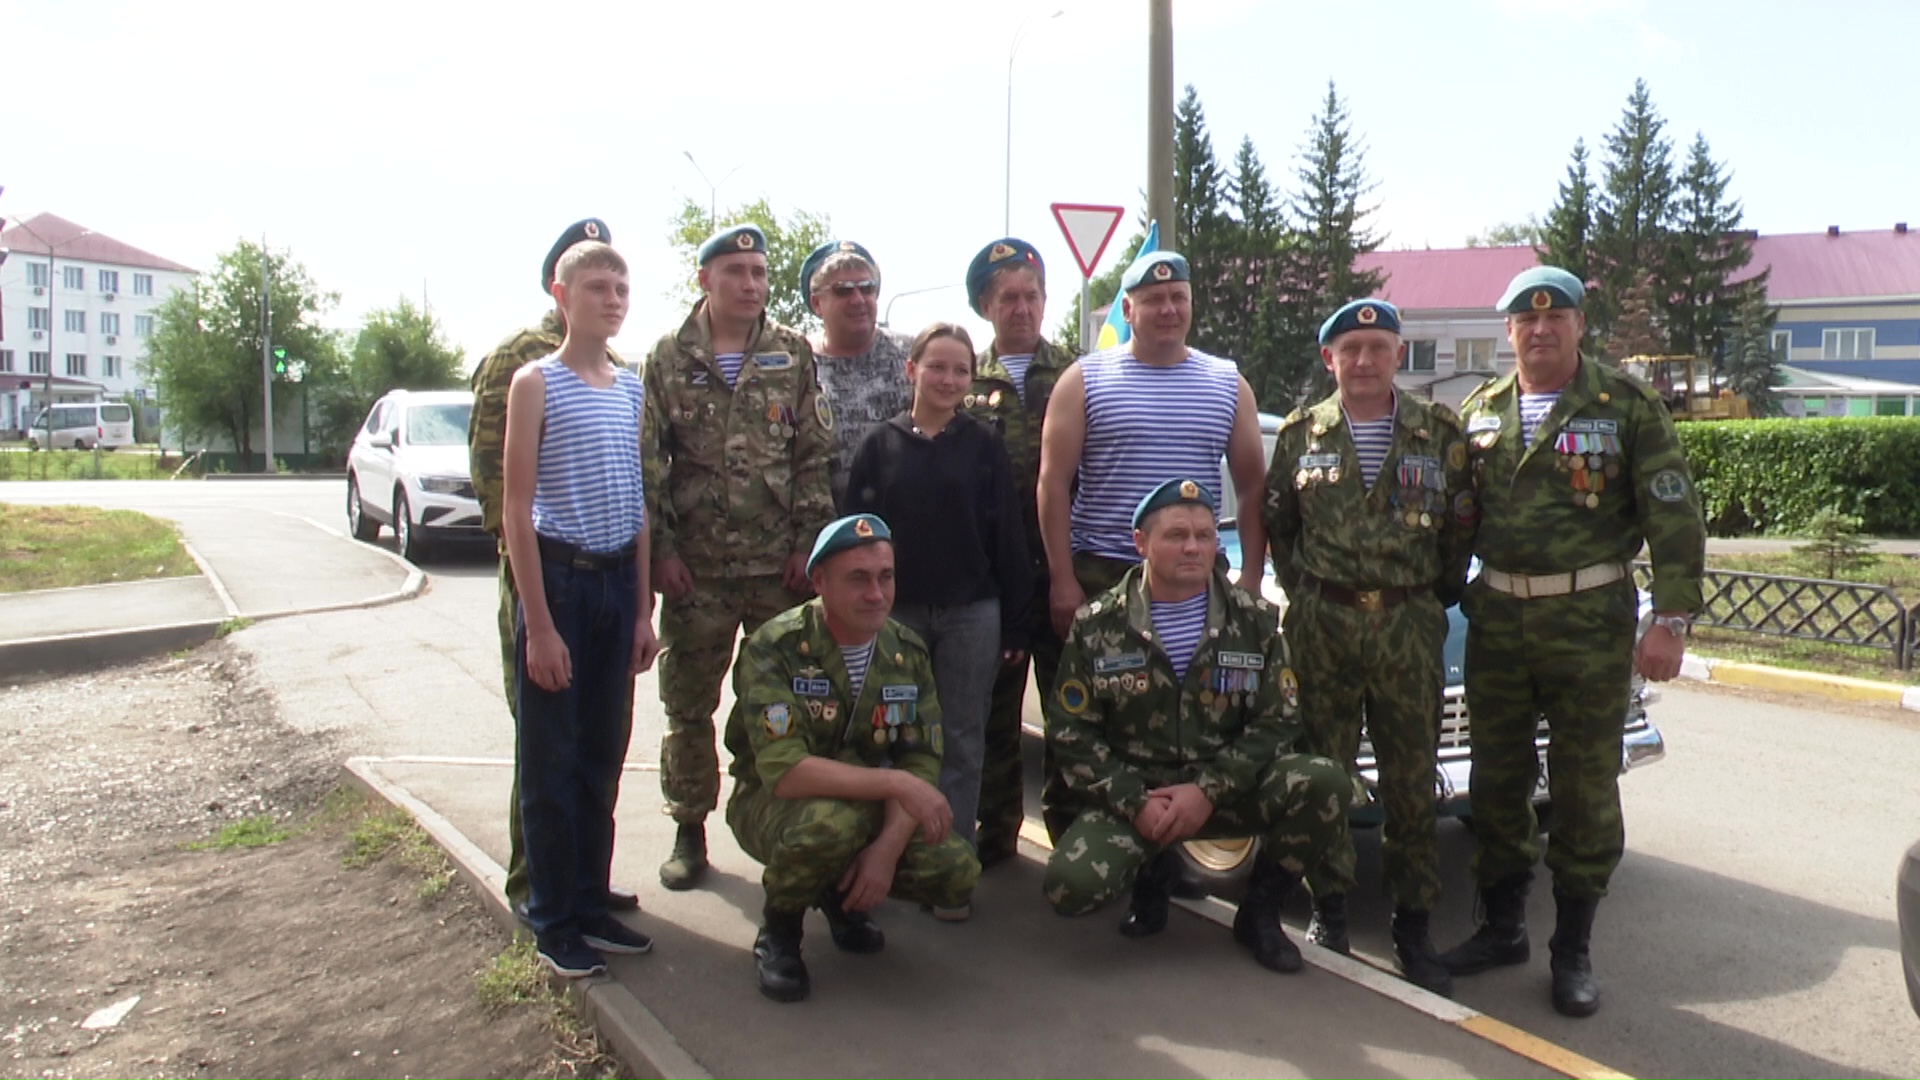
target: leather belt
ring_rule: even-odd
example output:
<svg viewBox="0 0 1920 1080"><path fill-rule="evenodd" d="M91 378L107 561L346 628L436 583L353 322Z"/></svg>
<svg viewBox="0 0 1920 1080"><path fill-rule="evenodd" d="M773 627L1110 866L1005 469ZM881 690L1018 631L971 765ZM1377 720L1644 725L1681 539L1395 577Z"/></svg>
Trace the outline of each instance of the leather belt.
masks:
<svg viewBox="0 0 1920 1080"><path fill-rule="evenodd" d="M1316 591L1329 601L1368 612L1378 612L1394 607L1416 596L1430 592L1430 586L1397 586L1366 590L1360 590L1321 579L1310 573L1303 571L1300 576L1301 584Z"/></svg>
<svg viewBox="0 0 1920 1080"><path fill-rule="evenodd" d="M612 569L633 561L636 554L636 546L630 543L618 551L609 553L591 552L569 543L537 534L538 549L543 559L567 565L573 568L594 571L602 571Z"/></svg>
<svg viewBox="0 0 1920 1080"><path fill-rule="evenodd" d="M1539 574L1521 574L1505 572L1484 566L1481 577L1492 589L1522 599L1542 598L1569 595L1598 588L1622 580L1628 576L1628 567L1622 563L1601 563L1565 573Z"/></svg>

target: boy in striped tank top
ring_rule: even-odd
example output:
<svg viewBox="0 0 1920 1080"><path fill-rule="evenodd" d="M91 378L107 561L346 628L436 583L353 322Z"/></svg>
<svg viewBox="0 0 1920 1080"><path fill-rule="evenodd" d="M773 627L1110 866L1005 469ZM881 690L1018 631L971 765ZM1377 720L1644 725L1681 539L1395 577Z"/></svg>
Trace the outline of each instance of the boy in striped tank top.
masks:
<svg viewBox="0 0 1920 1080"><path fill-rule="evenodd" d="M652 628L648 538L639 450L643 392L637 376L608 360L607 343L623 323L630 299L626 263L608 244L589 241L572 247L560 258L552 290L568 330L557 354L522 367L513 377L507 403L502 522L520 604L516 617L516 767L530 884L527 914L542 962L564 977L582 977L606 970L602 953L645 953L652 941L609 915L607 884L613 849L613 809L631 728L629 685L634 675L650 668L658 648Z"/></svg>

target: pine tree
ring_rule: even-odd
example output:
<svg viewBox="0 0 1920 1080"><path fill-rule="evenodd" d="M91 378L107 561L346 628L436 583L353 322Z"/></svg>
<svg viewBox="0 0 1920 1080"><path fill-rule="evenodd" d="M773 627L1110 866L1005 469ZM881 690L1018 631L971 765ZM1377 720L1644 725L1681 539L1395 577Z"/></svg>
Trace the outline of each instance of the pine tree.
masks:
<svg viewBox="0 0 1920 1080"><path fill-rule="evenodd" d="M1765 273L1756 281L1730 282L1751 259L1751 250L1741 232L1742 204L1725 196L1731 177L1711 157L1705 137L1697 133L1673 199L1673 229L1670 235L1666 287L1661 297L1670 348L1674 352L1718 359L1747 295L1765 290Z"/></svg>
<svg viewBox="0 0 1920 1080"><path fill-rule="evenodd" d="M1661 325L1655 295L1655 284L1651 275L1643 273L1637 276L1629 287L1617 297L1618 308L1611 332L1605 341L1603 359L1616 365L1626 358L1639 355L1658 355L1664 353L1667 337Z"/></svg>
<svg viewBox="0 0 1920 1080"><path fill-rule="evenodd" d="M1583 139L1576 139L1566 178L1559 186L1557 200L1549 211L1536 251L1542 263L1566 270L1585 282L1591 280L1594 193L1589 171L1589 156Z"/></svg>
<svg viewBox="0 0 1920 1080"><path fill-rule="evenodd" d="M1215 305L1230 257L1229 222L1222 207L1226 183L1216 158L1197 91L1190 83L1176 109L1174 157L1174 233L1178 243L1161 245L1179 251L1189 262L1193 304L1192 345L1204 351L1230 356L1222 313Z"/></svg>
<svg viewBox="0 0 1920 1080"><path fill-rule="evenodd" d="M1283 275L1281 257L1283 238L1282 209L1251 139L1244 137L1234 160L1233 173L1228 186L1233 217L1228 270L1223 279L1216 301L1222 315L1220 328L1262 408L1276 403L1283 388L1274 370L1278 344L1275 337L1280 321L1278 287Z"/></svg>
<svg viewBox="0 0 1920 1080"><path fill-rule="evenodd" d="M1620 310L1621 297L1644 276L1661 287L1671 279L1666 265L1670 252L1668 233L1673 190L1672 145L1662 134L1665 125L1652 104L1645 80L1637 80L1618 125L1604 139L1607 154L1602 187L1595 202L1590 271L1600 287L1587 304L1588 323L1600 340L1610 339Z"/></svg>
<svg viewBox="0 0 1920 1080"><path fill-rule="evenodd" d="M1784 358L1773 349L1772 337L1777 311L1768 304L1763 290L1745 290L1737 306L1720 373L1723 388L1746 399L1750 415L1757 418L1780 415L1780 401L1774 390L1787 382L1781 367Z"/></svg>

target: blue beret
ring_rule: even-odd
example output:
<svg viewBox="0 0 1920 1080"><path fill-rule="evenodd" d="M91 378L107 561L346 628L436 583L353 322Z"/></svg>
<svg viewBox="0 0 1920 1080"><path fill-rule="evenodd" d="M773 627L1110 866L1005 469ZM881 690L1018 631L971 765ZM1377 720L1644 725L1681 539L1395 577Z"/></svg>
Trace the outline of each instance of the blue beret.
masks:
<svg viewBox="0 0 1920 1080"><path fill-rule="evenodd" d="M1401 324L1397 308L1388 302L1374 299L1363 299L1350 302L1340 308L1322 324L1319 333L1320 345L1327 345L1340 334L1359 329L1377 329L1399 334Z"/></svg>
<svg viewBox="0 0 1920 1080"><path fill-rule="evenodd" d="M756 225L743 224L720 231L703 243L698 250L697 263L703 267L716 257L743 252L755 252L765 255L768 249L764 234Z"/></svg>
<svg viewBox="0 0 1920 1080"><path fill-rule="evenodd" d="M975 313L984 317L982 302L986 288L994 273L1002 269L1019 265L1029 265L1036 271L1041 288L1045 289L1045 274L1044 263L1037 249L1025 241L1012 237L1005 237L983 247L972 260L966 273L965 282L969 303Z"/></svg>
<svg viewBox="0 0 1920 1080"><path fill-rule="evenodd" d="M546 256L542 266L541 289L543 295L550 293L550 287L554 279L558 262L567 249L579 243L591 240L611 244L610 229L598 218L589 218L572 224L554 244Z"/></svg>
<svg viewBox="0 0 1920 1080"><path fill-rule="evenodd" d="M1131 292L1140 286L1190 281L1188 261L1178 253L1170 251L1154 251L1141 256L1130 265L1123 275L1121 282L1123 292Z"/></svg>
<svg viewBox="0 0 1920 1080"><path fill-rule="evenodd" d="M822 561L845 550L871 543L891 540L891 530L882 519L873 514L857 514L838 519L823 527L818 535L806 565L806 572L810 575Z"/></svg>
<svg viewBox="0 0 1920 1080"><path fill-rule="evenodd" d="M1512 279L1496 307L1496 311L1509 314L1530 310L1548 310L1558 308L1578 308L1584 295L1584 287L1578 278L1563 269L1549 266L1537 266L1524 271Z"/></svg>
<svg viewBox="0 0 1920 1080"><path fill-rule="evenodd" d="M854 241L831 240L818 246L806 257L801 266L799 286L803 302L809 299L812 293L811 282L818 269L832 256L841 252L853 254L865 261L878 272L877 263L866 248Z"/></svg>
<svg viewBox="0 0 1920 1080"><path fill-rule="evenodd" d="M1218 513L1213 493L1207 486L1193 480L1176 478L1161 484L1146 495L1137 506L1132 518L1132 528L1138 530L1143 529L1146 518L1156 511L1172 505L1200 505Z"/></svg>

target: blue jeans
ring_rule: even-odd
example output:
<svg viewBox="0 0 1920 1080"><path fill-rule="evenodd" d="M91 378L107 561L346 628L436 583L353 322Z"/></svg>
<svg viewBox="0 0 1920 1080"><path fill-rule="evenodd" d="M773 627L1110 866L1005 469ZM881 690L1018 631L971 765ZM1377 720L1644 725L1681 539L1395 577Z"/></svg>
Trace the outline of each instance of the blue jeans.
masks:
<svg viewBox="0 0 1920 1080"><path fill-rule="evenodd" d="M516 607L515 660L517 775L529 883L528 920L537 936L575 928L605 913L614 837L614 808L631 730L630 665L637 608L637 571L631 559L611 568L592 570L542 558L541 569L548 610L571 659L570 686L557 692L542 689L526 676L527 634L524 606Z"/></svg>
<svg viewBox="0 0 1920 1080"><path fill-rule="evenodd" d="M970 845L975 843L987 720L993 684L1000 665L1001 631L999 601L992 598L958 606L896 605L892 617L918 634L928 644L932 660L936 692L942 713L944 749L939 787L953 808L953 831Z"/></svg>

